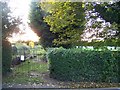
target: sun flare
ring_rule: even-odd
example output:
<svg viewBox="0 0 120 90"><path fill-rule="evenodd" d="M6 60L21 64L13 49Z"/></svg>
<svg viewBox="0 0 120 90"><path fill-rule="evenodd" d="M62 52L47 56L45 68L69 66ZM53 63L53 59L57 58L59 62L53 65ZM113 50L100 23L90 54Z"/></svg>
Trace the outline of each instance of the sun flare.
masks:
<svg viewBox="0 0 120 90"><path fill-rule="evenodd" d="M31 29L28 24L29 20L28 15L29 15L30 7L31 0L10 0L9 5L10 8L12 13L11 12L11 16L16 17L14 18L18 18L18 17L22 20L22 24L19 25L19 29L21 30L22 34L20 33L14 33L13 32L12 37L8 38L8 39L11 43L19 41L31 41L38 42L39 40L39 38L36 33L34 33Z"/></svg>
<svg viewBox="0 0 120 90"><path fill-rule="evenodd" d="M32 31L30 27L26 27L24 32L21 33L23 34L19 33L15 34L17 33L13 33L11 38L9 38L9 41L12 43L14 43L18 41L25 41L25 42L29 41L38 42L40 38L37 36L37 34Z"/></svg>

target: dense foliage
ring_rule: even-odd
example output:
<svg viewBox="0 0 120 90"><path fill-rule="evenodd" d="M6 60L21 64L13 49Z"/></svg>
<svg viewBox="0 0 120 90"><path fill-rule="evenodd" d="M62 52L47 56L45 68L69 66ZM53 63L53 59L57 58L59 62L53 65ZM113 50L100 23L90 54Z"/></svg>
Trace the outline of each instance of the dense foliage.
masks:
<svg viewBox="0 0 120 90"><path fill-rule="evenodd" d="M83 38L88 39L92 41L91 43L97 42L98 44L100 40L101 47L102 46L106 45L115 46L120 46L119 40L120 36L120 32L119 28L120 24L119 20L120 14L119 9L120 11L120 2L98 2L100 3L96 2L90 2L85 4L86 9L86 13L87 17L86 16L87 21L87 25L85 31L85 33L88 33L92 35L85 34L83 37Z"/></svg>
<svg viewBox="0 0 120 90"><path fill-rule="evenodd" d="M31 5L31 9L29 17L30 19L30 24L31 28L35 31L33 32L36 32L39 37L40 35L40 43L44 48L49 47L50 47L54 46L52 41L54 40L55 36L50 30L49 26L46 22L45 24L43 17L47 14L41 9L41 6L37 5L40 3L32 2Z"/></svg>
<svg viewBox="0 0 120 90"><path fill-rule="evenodd" d="M58 36L55 40L54 38L54 43L58 45L67 44L65 45L70 44L75 45L75 44L80 42L80 36L83 30L84 30L85 23L85 19L84 6L83 8L84 4L81 2L50 2L48 3L42 3L41 5L43 10L44 10L49 13L50 13L50 14L44 17L45 21L49 26L50 24L50 31L51 31L57 35Z"/></svg>
<svg viewBox="0 0 120 90"><path fill-rule="evenodd" d="M59 80L71 81L75 81L94 82L120 82L119 79L120 75L119 70L119 64L120 52L102 51L92 51L77 49L53 49L55 50L51 50L48 54L48 57L50 65L50 76Z"/></svg>
<svg viewBox="0 0 120 90"><path fill-rule="evenodd" d="M120 15L120 11L119 13L120 9L120 2L116 2L112 3L111 4L109 3L103 3L95 5L95 7L94 7L96 12L98 12L103 19L107 22L110 22L112 26L113 27L109 27L108 30L112 30L113 31L117 30L116 34L112 37L106 37L105 35L106 39L105 37L106 43L111 43L109 44L115 43L116 46L120 46L120 42L119 44L120 40L119 41L120 36L120 28L119 30L120 26L120 19L119 21ZM105 30L104 31L105 33Z"/></svg>
<svg viewBox="0 0 120 90"><path fill-rule="evenodd" d="M30 47L25 44L21 43L17 43L14 45L12 45L12 52L13 58L19 56L20 58L20 55L25 55L25 57L30 54Z"/></svg>
<svg viewBox="0 0 120 90"><path fill-rule="evenodd" d="M18 26L21 22L19 18L12 17L10 14L11 14L10 7L8 7L8 3L6 2L0 2L2 10L2 38L5 39L10 36L11 36L12 32L15 31L13 32L18 32L19 31Z"/></svg>
<svg viewBox="0 0 120 90"><path fill-rule="evenodd" d="M2 9L2 73L5 74L10 71L10 68L12 56L11 52L12 54L11 48L11 44L8 42L7 37L9 37L12 32L19 29L16 29L19 27L17 27L20 22L20 19L16 19L11 16L10 14L11 12L9 6L8 8L8 3L4 1L2 1L4 2L0 1L0 5Z"/></svg>
<svg viewBox="0 0 120 90"><path fill-rule="evenodd" d="M118 24L120 24L119 17L120 19L120 11L119 13L120 7L120 2L115 2L111 4L107 3L98 4L95 6L95 10L100 13L101 17L103 17L107 22L114 23L114 22Z"/></svg>
<svg viewBox="0 0 120 90"><path fill-rule="evenodd" d="M11 62L12 58L12 54L11 51L12 53L11 45L8 41L2 40L2 45L3 43L2 50L2 73L3 75L7 73L8 72L10 72Z"/></svg>
<svg viewBox="0 0 120 90"><path fill-rule="evenodd" d="M41 44L46 47L46 46L49 47L54 46L53 43L59 46L71 47L71 45L79 45L83 44L83 41L81 41L81 37L82 38L88 39L86 37L90 36L90 38L93 38L91 42L96 43L96 41L99 45L99 40L101 45L101 46L108 45L112 45L119 46L119 22L119 2L110 3L108 2L104 3L106 2L97 3L99 2L84 2L86 3L78 2L57 2L51 1L53 2L40 2L36 4L34 3L32 7L30 18L31 20L31 24L33 25L35 32L37 29L37 32L41 38ZM82 37L80 36L84 33L87 33L85 32L90 32L91 35L87 35L87 34ZM88 42L84 42L84 46L86 44L88 44ZM108 25L109 21L111 25L110 26ZM87 20L91 20L91 22L90 22ZM98 20L96 19L100 19L100 21ZM89 24L88 26L87 24L87 23ZM90 26L89 26L90 24L92 25ZM92 35L91 33L92 30Z"/></svg>

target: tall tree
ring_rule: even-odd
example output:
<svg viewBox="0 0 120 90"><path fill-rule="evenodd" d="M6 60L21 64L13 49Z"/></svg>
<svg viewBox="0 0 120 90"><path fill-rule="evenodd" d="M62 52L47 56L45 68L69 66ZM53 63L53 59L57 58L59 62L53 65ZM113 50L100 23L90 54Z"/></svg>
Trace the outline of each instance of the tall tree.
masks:
<svg viewBox="0 0 120 90"><path fill-rule="evenodd" d="M0 5L2 9L2 74L5 74L10 71L10 67L12 58L11 45L7 38L9 35L10 37L10 35L15 29L19 24L20 23L19 19L17 19L13 18L10 14L11 13L10 8L9 6L8 8L8 3L6 2L0 2Z"/></svg>
<svg viewBox="0 0 120 90"><path fill-rule="evenodd" d="M108 43L118 46L120 46L120 19L119 21L120 17L120 2L118 1L119 2L108 3L104 3L98 4L95 6L95 10L100 13L100 16L108 22L112 23L111 24L111 27L108 27L107 30L111 29L113 31L117 30L117 31L114 36L109 38L110 37L106 38L106 43Z"/></svg>
<svg viewBox="0 0 120 90"><path fill-rule="evenodd" d="M104 3L106 2L97 3L99 2L92 2L90 3L86 3L85 7L86 9L86 16L87 14L86 19L87 19L86 30L83 32L85 32L83 36L86 40L87 40L91 41L90 40L95 43L95 42L99 44L96 45L102 45L100 46L107 45L113 45L118 46L120 45L119 40L120 35L119 24L119 19L118 19L120 15L119 10L119 5L118 3L120 2L109 3L111 2ZM87 35L87 33L89 37L87 37L88 39L85 38Z"/></svg>
<svg viewBox="0 0 120 90"><path fill-rule="evenodd" d="M120 10L119 12L120 8L120 2L112 2L114 3L107 2L109 3L105 2L107 3L96 4L95 6L95 10L100 13L100 16L104 18L107 22L114 23L114 22L118 24L120 24L120 19L119 21L120 15Z"/></svg>
<svg viewBox="0 0 120 90"><path fill-rule="evenodd" d="M80 43L80 34L81 36L83 29L84 31L85 21L85 16L84 9L83 5L85 5L81 2L46 2L48 3L43 3L41 4L42 8L43 9L51 14L48 15L44 17L46 18L44 18L48 25L50 25L50 31L51 31L57 35L59 37L55 39L54 38L54 43L60 45L64 44L67 45L69 44L74 45Z"/></svg>
<svg viewBox="0 0 120 90"><path fill-rule="evenodd" d="M0 3L2 7L2 73L3 75L10 71L10 67L12 58L11 49L11 45L6 39L6 38L8 35L10 24L8 18L8 16L9 18L8 13L10 13L10 9L8 8L7 3L3 2L0 2Z"/></svg>
<svg viewBox="0 0 120 90"><path fill-rule="evenodd" d="M44 19L43 18L47 13L44 12L39 5L39 1L38 3L36 2L32 2L31 5L31 9L29 17L30 19L30 24L31 28L35 31L33 32L36 32L39 37L40 35L40 43L44 48L49 47L50 47L54 46L53 41L55 37L55 33L54 35L50 30L50 28L48 24L44 22Z"/></svg>
<svg viewBox="0 0 120 90"><path fill-rule="evenodd" d="M17 32L18 30L18 26L21 22L19 18L17 18L13 17L9 14L13 12L10 11L10 7L8 7L8 3L6 2L1 2L2 10L2 37L3 39L7 39L7 37L9 37L14 31Z"/></svg>

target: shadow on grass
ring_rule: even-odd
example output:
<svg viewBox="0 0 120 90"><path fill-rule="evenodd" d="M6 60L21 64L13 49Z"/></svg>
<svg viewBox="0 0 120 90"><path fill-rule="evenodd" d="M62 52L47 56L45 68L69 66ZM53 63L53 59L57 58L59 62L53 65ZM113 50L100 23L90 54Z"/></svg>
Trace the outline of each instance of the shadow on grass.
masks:
<svg viewBox="0 0 120 90"><path fill-rule="evenodd" d="M7 76L3 77L3 83L10 83L15 84L13 83L17 84L32 83L37 83L44 82L43 78L41 76L42 73L48 72L48 67L47 63L42 63L44 62L39 63L41 62L37 63L39 62L33 62L32 60L28 60L19 65L13 68L12 69L12 73L11 73ZM35 73L36 72L38 73Z"/></svg>

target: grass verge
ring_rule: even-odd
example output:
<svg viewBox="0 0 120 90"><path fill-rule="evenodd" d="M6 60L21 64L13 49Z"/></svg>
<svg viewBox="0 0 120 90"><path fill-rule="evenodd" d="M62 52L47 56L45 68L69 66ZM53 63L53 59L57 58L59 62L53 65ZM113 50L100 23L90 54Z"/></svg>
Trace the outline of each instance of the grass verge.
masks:
<svg viewBox="0 0 120 90"><path fill-rule="evenodd" d="M20 84L35 83L39 83L44 82L44 81L41 76L41 74L47 72L48 70L47 64L42 62L35 62L31 60L28 60L19 65L13 68L12 69L12 73L10 75L3 77L3 83L9 83L16 84ZM30 74L32 73L35 75Z"/></svg>

